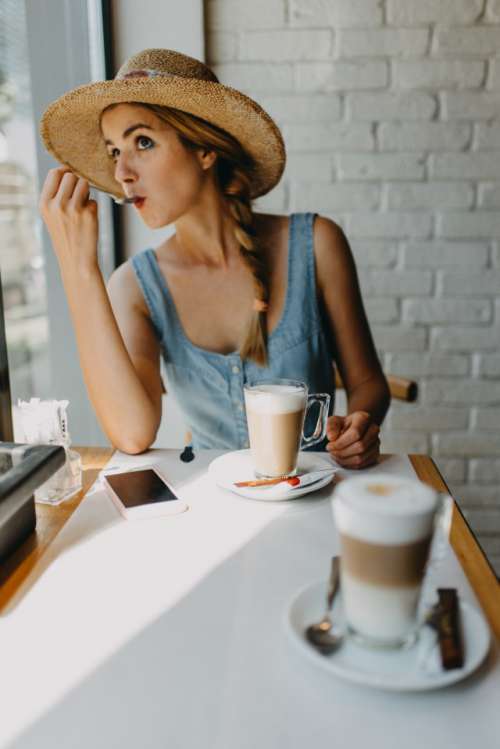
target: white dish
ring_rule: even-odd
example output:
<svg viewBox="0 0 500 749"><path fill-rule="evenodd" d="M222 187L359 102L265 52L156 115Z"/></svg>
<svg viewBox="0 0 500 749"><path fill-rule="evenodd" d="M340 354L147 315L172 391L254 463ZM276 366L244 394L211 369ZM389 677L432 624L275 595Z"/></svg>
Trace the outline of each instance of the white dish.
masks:
<svg viewBox="0 0 500 749"><path fill-rule="evenodd" d="M328 656L323 656L305 639L304 630L310 623L321 620L325 608L326 584L324 580L307 585L296 594L287 609L285 626L298 651L312 663L338 677L359 684L391 691L418 691L431 690L444 687L464 679L479 667L487 655L490 645L490 630L482 614L474 606L460 600L460 608L464 646L465 662L463 668L446 671L437 666L431 669L425 666L431 655L438 665L437 645L433 652L428 652L428 641L420 639L412 648L391 651L368 649L357 644L347 636L338 649ZM341 593L335 602L332 619L343 631L345 624Z"/></svg>
<svg viewBox="0 0 500 749"><path fill-rule="evenodd" d="M227 453L217 458L209 465L208 472L217 485L240 496L253 499L267 501L279 501L290 500L317 490L325 486L331 482L337 469L329 460L320 457L316 454L304 452L299 454L298 473L303 473L315 470L332 469L333 473L327 475L314 484L293 488L286 482L268 487L235 487L234 482L251 480L255 479L250 450L241 450Z"/></svg>

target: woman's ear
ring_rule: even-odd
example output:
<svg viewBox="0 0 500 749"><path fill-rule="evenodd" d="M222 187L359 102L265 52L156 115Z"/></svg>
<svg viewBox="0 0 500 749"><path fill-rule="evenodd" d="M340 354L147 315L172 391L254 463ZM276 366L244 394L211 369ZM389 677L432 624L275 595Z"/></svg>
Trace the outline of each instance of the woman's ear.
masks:
<svg viewBox="0 0 500 749"><path fill-rule="evenodd" d="M217 158L215 151L206 149L199 149L197 153L200 165L205 170L209 169L215 162Z"/></svg>

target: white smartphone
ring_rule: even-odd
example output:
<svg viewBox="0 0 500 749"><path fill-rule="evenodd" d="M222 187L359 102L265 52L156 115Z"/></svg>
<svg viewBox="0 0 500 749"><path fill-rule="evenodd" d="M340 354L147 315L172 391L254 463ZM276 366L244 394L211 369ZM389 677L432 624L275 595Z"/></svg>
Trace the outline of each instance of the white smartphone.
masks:
<svg viewBox="0 0 500 749"><path fill-rule="evenodd" d="M185 512L188 508L186 502L178 498L173 489L153 465L136 470L119 473L103 474L105 489L120 512L126 519L130 519L170 515Z"/></svg>

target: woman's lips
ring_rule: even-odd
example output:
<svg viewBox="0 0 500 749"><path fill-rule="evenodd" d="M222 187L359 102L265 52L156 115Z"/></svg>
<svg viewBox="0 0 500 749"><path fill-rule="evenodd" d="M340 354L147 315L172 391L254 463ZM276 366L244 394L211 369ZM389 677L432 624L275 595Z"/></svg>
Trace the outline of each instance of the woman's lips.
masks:
<svg viewBox="0 0 500 749"><path fill-rule="evenodd" d="M144 204L146 199L143 197L135 197L134 200L134 205L136 208L140 209L142 208Z"/></svg>

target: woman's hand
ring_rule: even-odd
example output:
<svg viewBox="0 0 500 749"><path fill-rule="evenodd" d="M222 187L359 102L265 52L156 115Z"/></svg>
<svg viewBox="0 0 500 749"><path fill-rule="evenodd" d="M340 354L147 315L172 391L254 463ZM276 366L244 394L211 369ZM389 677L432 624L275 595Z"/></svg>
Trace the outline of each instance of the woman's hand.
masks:
<svg viewBox="0 0 500 749"><path fill-rule="evenodd" d="M73 174L67 167L59 167L49 171L42 190L39 205L40 212L49 232L57 259L62 270L76 269L81 270L94 269L98 264L97 254L98 232L97 202L89 199L89 182Z"/></svg>
<svg viewBox="0 0 500 749"><path fill-rule="evenodd" d="M380 453L379 425L375 422L369 413L365 411L356 411L346 416L333 416L328 419L327 430L328 443L326 449L337 463L345 468L354 469L363 468L375 464L378 460Z"/></svg>

